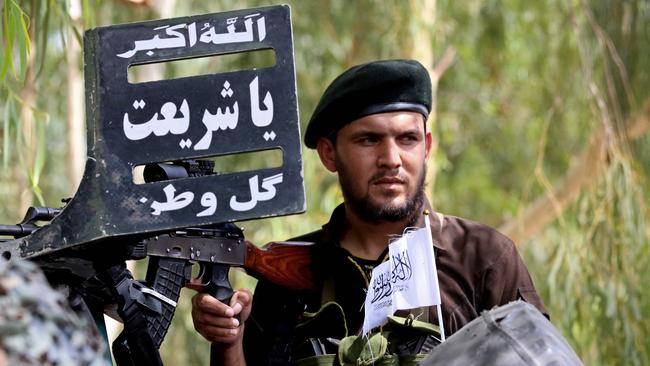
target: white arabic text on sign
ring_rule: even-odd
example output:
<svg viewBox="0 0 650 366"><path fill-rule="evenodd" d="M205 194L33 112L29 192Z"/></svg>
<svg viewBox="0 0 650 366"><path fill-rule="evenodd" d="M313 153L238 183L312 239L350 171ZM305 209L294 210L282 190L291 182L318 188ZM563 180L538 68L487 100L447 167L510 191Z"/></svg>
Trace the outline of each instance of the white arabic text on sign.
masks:
<svg viewBox="0 0 650 366"><path fill-rule="evenodd" d="M263 179L261 185L258 184L258 175L255 175L249 179L250 199L251 200L240 202L235 195L231 196L230 201L230 208L236 211L248 211L252 209L261 201L268 201L274 198L277 192L275 185L282 183L283 179L283 173L279 173ZM195 193L188 191L176 195L176 189L172 184L168 184L163 189L166 201L160 202L154 200L150 206L152 210L151 215L158 216L163 212L173 211L183 209L192 203ZM201 196L200 203L205 209L195 215L198 217L202 217L214 215L217 209L217 196L212 192L206 192ZM149 201L146 197L141 197L138 201L143 204Z"/></svg>
<svg viewBox="0 0 650 366"><path fill-rule="evenodd" d="M176 191L175 187L171 184L169 184L163 188L166 198L166 202L161 202L155 201L150 205L153 210L151 214L156 216L160 215L163 211L172 211L181 209L189 205L192 201L194 197L194 193L187 191L175 196L174 195Z"/></svg>
<svg viewBox="0 0 650 366"><path fill-rule="evenodd" d="M217 33L214 26L209 23L204 23L199 36L195 22L188 24L167 25L154 28L154 30L165 30L165 37L158 34L147 40L135 40L133 48L125 52L115 55L121 58L130 58L140 51L145 51L148 56L154 55L154 50L178 48L187 46L192 47L197 43L197 37L200 42L208 44L224 44L250 42L254 41L253 22L253 18L259 16L259 13L244 16L244 26L245 30L241 32L236 32L236 25L238 17L230 18L226 20L226 33ZM258 41L263 41L266 37L265 17L261 16L256 20ZM181 30L187 30L187 39Z"/></svg>
<svg viewBox="0 0 650 366"><path fill-rule="evenodd" d="M261 187L265 191L260 191L258 184L258 176L256 175L250 178L249 181L250 195L251 197L249 201L240 202L235 195L230 198L230 207L236 211L248 211L254 208L259 201L268 201L275 197L276 193L275 185L283 182L283 173L280 173L273 176L265 178L262 181Z"/></svg>
<svg viewBox="0 0 650 366"><path fill-rule="evenodd" d="M141 123L134 123L128 112L123 114L123 132L127 139L133 141L143 140L153 134L158 137L169 134L178 135L186 133L190 126L190 109L187 100L183 99L179 108L172 102L165 102L160 109L148 121ZM195 144L188 138L183 138L178 142L181 149L193 147L194 150L208 150L212 142L214 132L220 131L235 130L239 123L239 103L235 101L231 105L217 108L214 114L208 108L204 109L202 121L206 129L202 137ZM251 117L253 124L257 127L266 127L272 123L274 114L273 96L267 90L262 103L266 109L260 108L259 91L259 79L256 75L249 84L251 108ZM224 99L231 98L236 95L227 79L219 93ZM273 131L264 131L263 138L267 141L274 141L277 134ZM133 109L143 109L146 104L143 99L133 101ZM180 116L176 117L178 111Z"/></svg>
<svg viewBox="0 0 650 366"><path fill-rule="evenodd" d="M256 76L249 85L250 98L251 104L251 114L254 125L258 127L266 127L272 122L273 118L273 100L271 95L269 91L267 91L263 100L266 110L261 110L259 103L259 94L258 77Z"/></svg>
<svg viewBox="0 0 650 366"><path fill-rule="evenodd" d="M217 206L217 199L216 195L212 192L207 192L202 195L200 204L207 209L200 212L195 216L199 217L210 216L216 212Z"/></svg>
<svg viewBox="0 0 650 366"><path fill-rule="evenodd" d="M236 100L232 107L233 109L231 113L230 107L225 107L225 111L222 112L221 107L217 108L217 112L214 114L205 109L202 121L206 128L206 132L199 142L194 145L194 150L204 150L209 148L212 140L213 132L220 130L234 129L237 127L239 116L238 102ZM220 94L225 98L230 98L234 93L230 87L230 83L226 80Z"/></svg>
<svg viewBox="0 0 650 366"><path fill-rule="evenodd" d="M125 113L123 119L123 132L128 139L136 141L146 138L152 133L157 136L163 136L169 133L177 135L185 133L189 129L190 116L189 107L187 102L184 98L180 108L181 118L175 118L177 108L175 104L171 102L165 102L159 111L163 118L159 120L159 115L157 111L149 121L139 124L135 124L130 121L128 113ZM144 100L134 102L134 109L144 105Z"/></svg>

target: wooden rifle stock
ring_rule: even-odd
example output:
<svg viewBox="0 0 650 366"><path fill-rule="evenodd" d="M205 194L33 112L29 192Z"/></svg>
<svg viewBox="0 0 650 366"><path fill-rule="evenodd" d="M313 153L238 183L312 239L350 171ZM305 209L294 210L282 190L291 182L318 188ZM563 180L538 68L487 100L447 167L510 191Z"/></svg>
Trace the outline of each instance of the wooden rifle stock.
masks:
<svg viewBox="0 0 650 366"><path fill-rule="evenodd" d="M260 248L246 240L246 247L247 253L244 268L249 274L256 278L265 280L280 286L294 290L307 291L316 291L317 289L311 267L312 259L311 255L313 243L291 242L272 242Z"/></svg>

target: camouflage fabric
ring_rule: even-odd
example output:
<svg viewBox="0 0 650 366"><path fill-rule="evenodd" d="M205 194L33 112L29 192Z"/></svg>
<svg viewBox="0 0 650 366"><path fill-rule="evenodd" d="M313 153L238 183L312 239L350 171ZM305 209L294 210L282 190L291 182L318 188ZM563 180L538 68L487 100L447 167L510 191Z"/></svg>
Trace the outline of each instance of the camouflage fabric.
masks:
<svg viewBox="0 0 650 366"><path fill-rule="evenodd" d="M108 364L104 357L104 343L91 320L79 316L71 309L65 296L51 288L43 274L37 266L29 261L13 259L9 261L0 258L0 365L89 365L96 366Z"/></svg>

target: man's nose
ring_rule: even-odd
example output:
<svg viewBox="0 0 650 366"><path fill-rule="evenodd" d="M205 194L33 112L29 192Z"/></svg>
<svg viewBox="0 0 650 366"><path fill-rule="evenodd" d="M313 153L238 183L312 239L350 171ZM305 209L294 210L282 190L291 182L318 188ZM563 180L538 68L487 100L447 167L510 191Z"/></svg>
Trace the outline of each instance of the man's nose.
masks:
<svg viewBox="0 0 650 366"><path fill-rule="evenodd" d="M380 148L379 155L377 160L378 166L392 169L397 168L401 166L401 158L399 146L393 140L389 140L380 144Z"/></svg>

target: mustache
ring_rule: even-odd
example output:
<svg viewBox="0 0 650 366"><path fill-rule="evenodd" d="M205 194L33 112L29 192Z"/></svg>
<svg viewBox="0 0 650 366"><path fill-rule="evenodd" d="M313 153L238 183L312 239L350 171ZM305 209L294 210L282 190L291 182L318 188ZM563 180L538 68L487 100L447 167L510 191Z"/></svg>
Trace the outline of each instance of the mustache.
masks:
<svg viewBox="0 0 650 366"><path fill-rule="evenodd" d="M401 183L406 183L408 182L408 178L403 174L398 172L397 174L386 171L382 171L375 174L369 179L369 183L372 184L383 179L395 179L399 181Z"/></svg>

